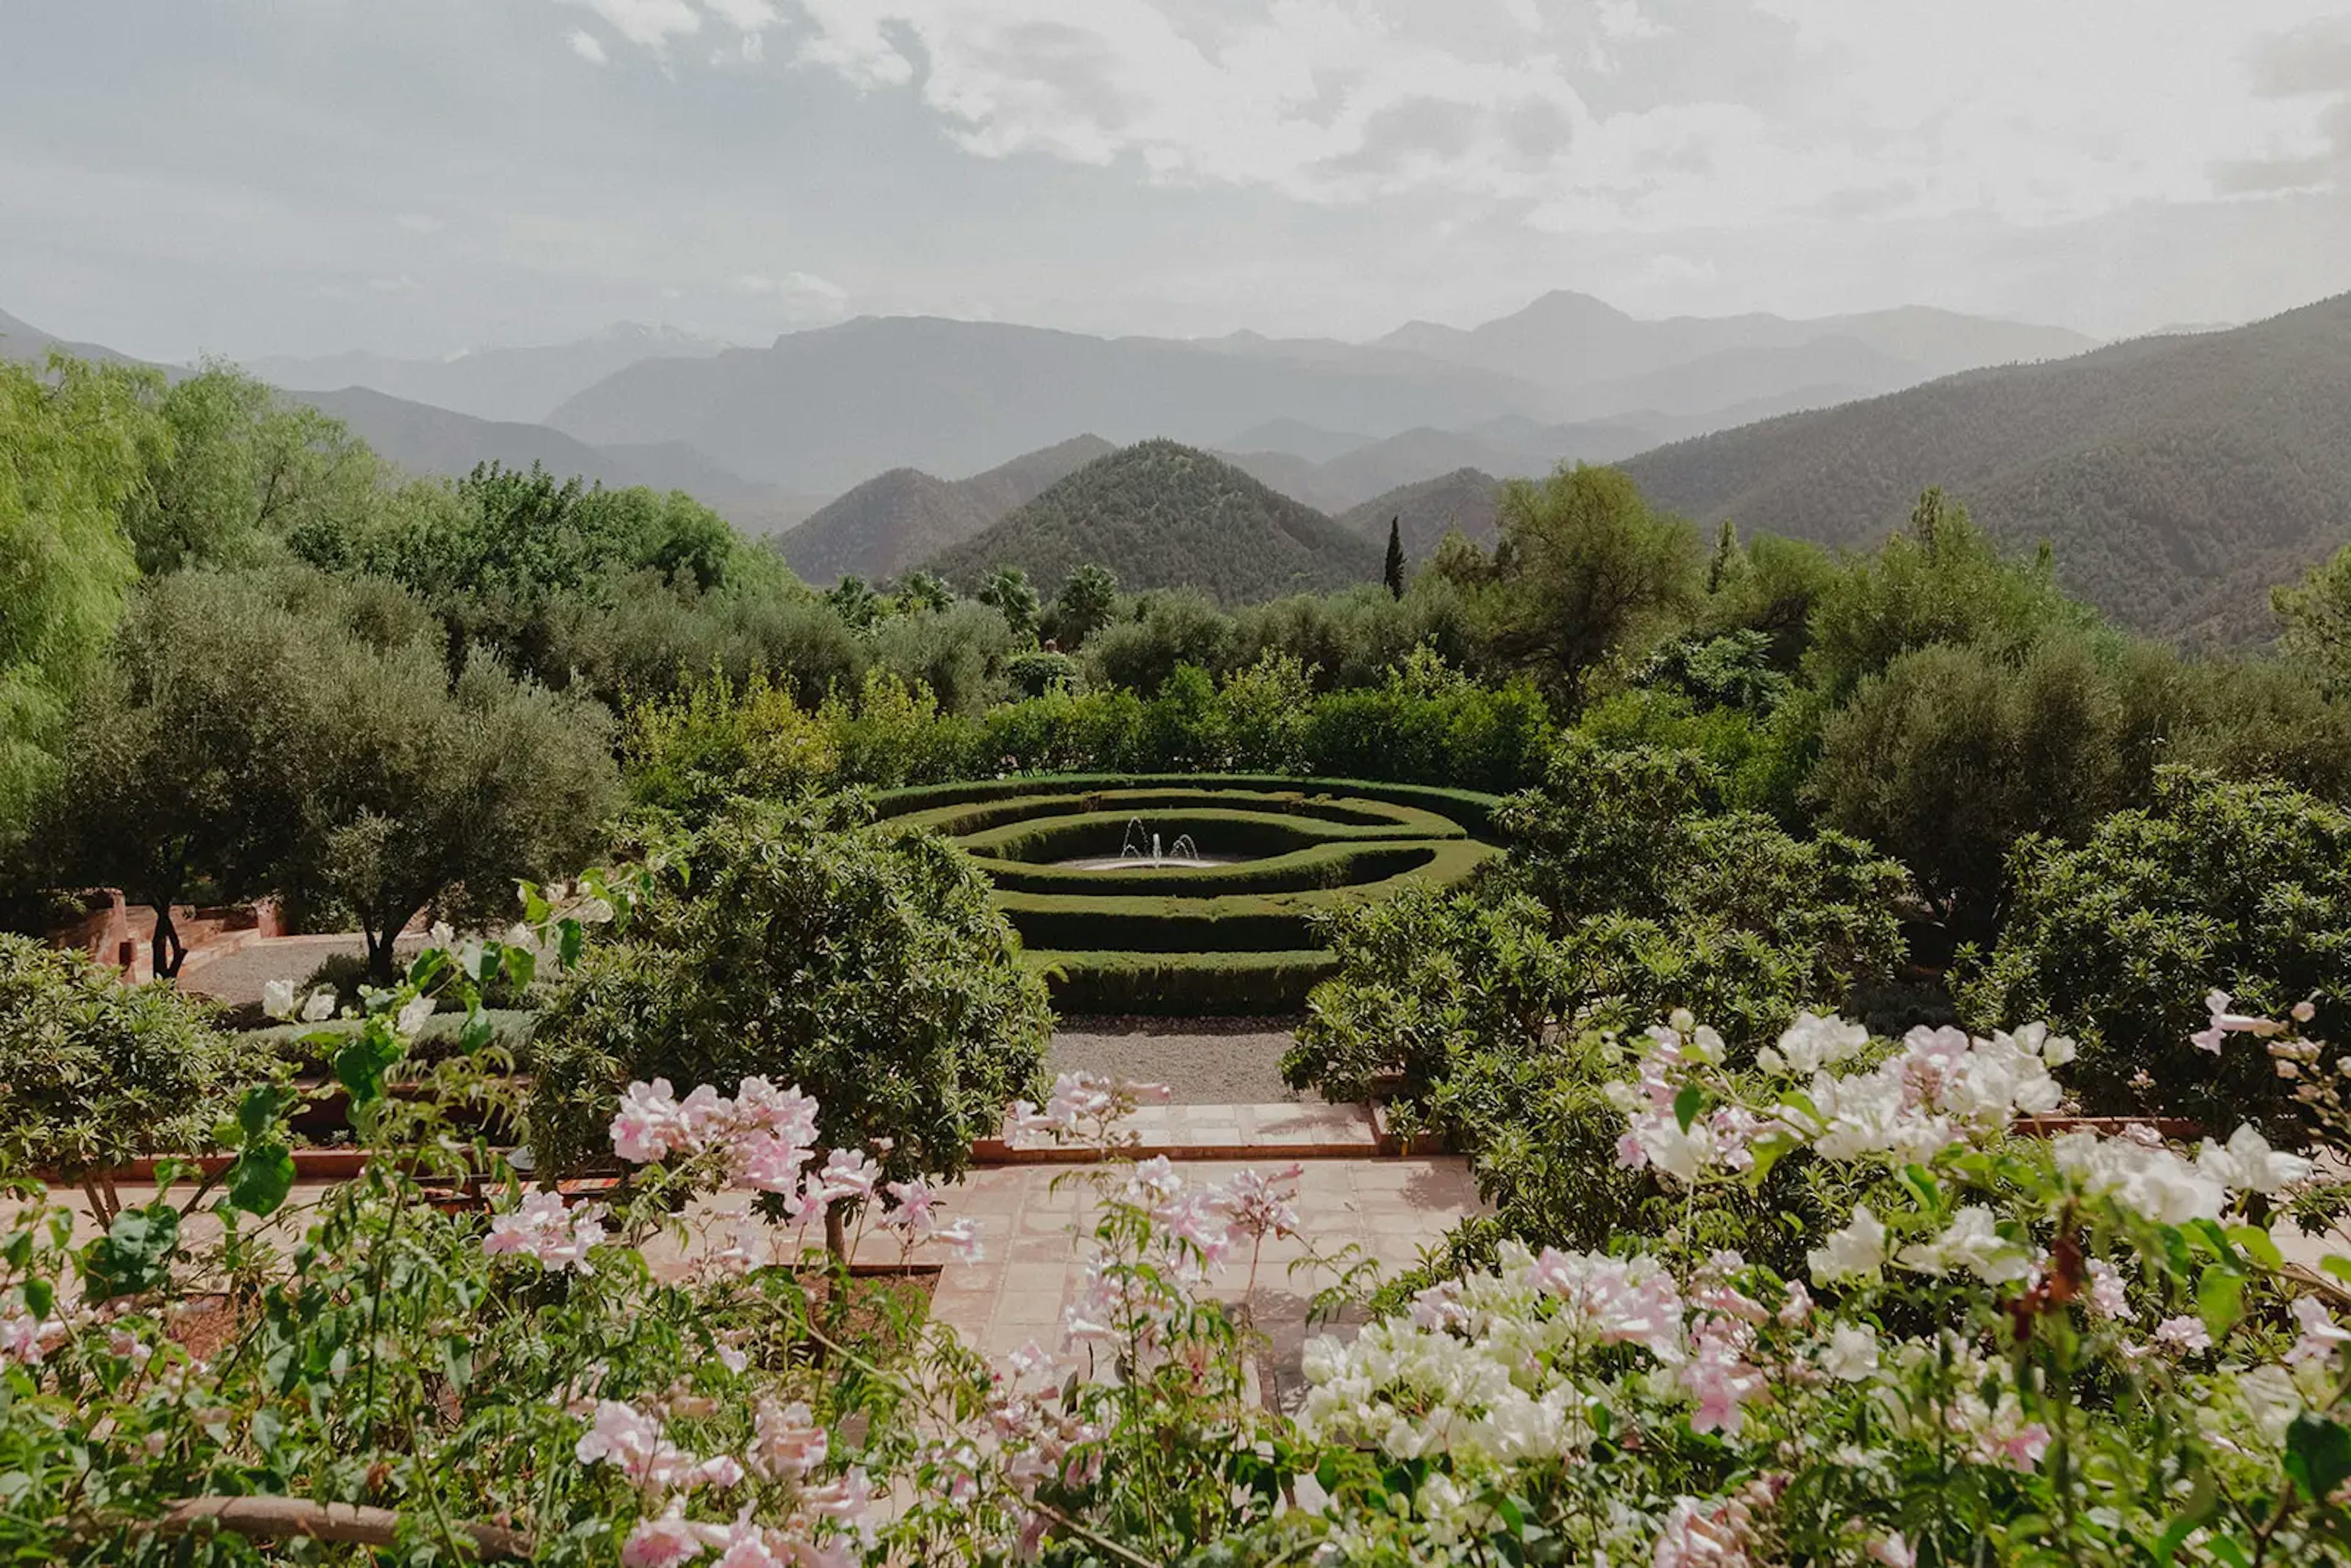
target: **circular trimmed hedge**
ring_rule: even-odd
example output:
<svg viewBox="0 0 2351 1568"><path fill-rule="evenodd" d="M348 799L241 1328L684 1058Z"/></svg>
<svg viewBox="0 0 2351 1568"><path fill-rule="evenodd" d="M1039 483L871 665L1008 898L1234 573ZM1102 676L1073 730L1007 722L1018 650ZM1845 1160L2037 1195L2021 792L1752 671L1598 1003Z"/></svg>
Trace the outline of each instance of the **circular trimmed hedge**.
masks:
<svg viewBox="0 0 2351 1568"><path fill-rule="evenodd" d="M1497 852L1488 836L1494 795L1378 782L1234 775L1165 776L1088 775L1022 778L911 788L875 797L881 815L935 831L969 852L995 883L995 897L1067 1012L1243 1014L1294 1011L1333 965L1314 927L1316 913L1384 895L1409 881L1459 882ZM1188 834L1204 854L1236 857L1218 864L1090 869L1059 862L1118 855L1135 820L1167 845Z"/></svg>

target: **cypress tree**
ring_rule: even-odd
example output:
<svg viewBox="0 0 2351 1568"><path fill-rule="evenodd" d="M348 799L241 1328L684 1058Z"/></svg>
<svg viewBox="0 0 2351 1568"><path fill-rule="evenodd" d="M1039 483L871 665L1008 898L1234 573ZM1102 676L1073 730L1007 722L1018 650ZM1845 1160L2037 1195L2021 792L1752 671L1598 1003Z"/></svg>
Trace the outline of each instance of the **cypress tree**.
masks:
<svg viewBox="0 0 2351 1568"><path fill-rule="evenodd" d="M1405 590L1405 557L1400 537L1400 515L1392 518L1384 570L1384 580L1393 597L1400 600Z"/></svg>

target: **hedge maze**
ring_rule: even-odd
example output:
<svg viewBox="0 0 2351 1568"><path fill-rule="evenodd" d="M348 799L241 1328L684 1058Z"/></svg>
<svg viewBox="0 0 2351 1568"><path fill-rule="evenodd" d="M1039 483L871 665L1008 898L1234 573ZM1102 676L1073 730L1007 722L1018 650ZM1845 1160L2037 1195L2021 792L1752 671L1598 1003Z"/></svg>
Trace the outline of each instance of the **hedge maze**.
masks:
<svg viewBox="0 0 2351 1568"><path fill-rule="evenodd" d="M939 831L974 855L994 882L997 900L1050 985L1057 1006L1071 1013L1247 1014L1293 1011L1332 965L1314 925L1317 913L1387 894L1410 880L1458 883L1497 852L1488 838L1493 795L1412 785L1238 775L1090 776L1004 779L912 788L876 798L883 816ZM1165 846L1186 835L1216 863L1152 865L1138 858L1113 868L1085 869L1061 862L1119 857L1123 845L1155 834Z"/></svg>

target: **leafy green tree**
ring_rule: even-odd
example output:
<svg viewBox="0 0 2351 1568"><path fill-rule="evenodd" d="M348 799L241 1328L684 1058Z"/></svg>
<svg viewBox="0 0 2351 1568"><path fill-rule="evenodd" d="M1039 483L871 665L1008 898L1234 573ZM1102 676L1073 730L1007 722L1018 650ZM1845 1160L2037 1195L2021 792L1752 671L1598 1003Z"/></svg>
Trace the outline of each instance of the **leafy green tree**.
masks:
<svg viewBox="0 0 2351 1568"><path fill-rule="evenodd" d="M1100 629L1110 622L1116 612L1119 594L1118 579L1107 567L1091 561L1078 566L1063 583L1052 604L1052 637L1068 652L1080 648Z"/></svg>
<svg viewBox="0 0 2351 1568"><path fill-rule="evenodd" d="M2305 664L2321 683L2337 695L2351 694L2351 545L2347 545L2324 562L2311 568L2297 583L2273 589L2271 604L2283 625L2279 644L2289 656Z"/></svg>
<svg viewBox="0 0 2351 1568"><path fill-rule="evenodd" d="M144 403L153 378L57 358L45 375L25 365L0 362L0 831L15 831L55 761L51 750L75 694L99 664L136 572L134 555L120 517L145 481L150 460L170 437Z"/></svg>
<svg viewBox="0 0 2351 1568"><path fill-rule="evenodd" d="M1635 1029L1678 1006L1699 1010L1743 1046L1767 1041L1802 1007L1840 1008L1859 986L1885 979L1903 952L1894 906L1905 883L1902 868L1838 833L1798 841L1759 814L1712 811L1715 779L1695 756L1644 750L1614 753L1571 736L1556 750L1543 787L1511 797L1496 819L1514 847L1508 861L1468 893L1409 894L1334 918L1328 932L1341 971L1316 992L1286 1069L1293 1083L1316 1082L1333 1097L1360 1092L1379 1071L1402 1071L1405 1095L1478 1145L1507 1134L1516 1111L1506 1100L1483 1106L1447 1099L1446 1083L1483 1056L1519 1061L1553 1050L1562 1035L1604 1025Z"/></svg>
<svg viewBox="0 0 2351 1568"><path fill-rule="evenodd" d="M491 920L511 913L517 881L560 875L592 862L601 847L603 823L619 798L608 715L600 706L510 674L490 655L476 655L452 683L434 648L421 641L378 650L353 642L333 651L305 719L302 814L285 877L292 890L314 904L350 911L363 934L371 975L381 984L392 976L395 938L427 907L455 923Z"/></svg>
<svg viewBox="0 0 2351 1568"><path fill-rule="evenodd" d="M1402 599L1405 585L1405 559L1400 535L1400 517L1393 517L1384 563L1383 580L1392 598Z"/></svg>
<svg viewBox="0 0 2351 1568"><path fill-rule="evenodd" d="M1895 533L1876 555L1855 560L1842 580L1821 595L1811 617L1808 674L1833 702L1842 702L1864 678L1885 670L1904 652L1936 644L1980 643L2013 656L2046 634L2093 632L2099 624L2095 613L2060 592L2045 563L2027 568L2007 561L1961 507L1930 487L1913 508L1907 531Z"/></svg>
<svg viewBox="0 0 2351 1568"><path fill-rule="evenodd" d="M346 532L373 502L379 481L377 460L339 422L304 404L282 404L269 386L227 364L212 363L163 391L155 405L171 438L155 451L147 486L131 499L125 519L142 571L154 574L194 564L252 564L272 537Z"/></svg>
<svg viewBox="0 0 2351 1568"><path fill-rule="evenodd" d="M2018 656L1982 646L1932 645L1896 656L1882 674L1864 679L1849 704L1827 718L1811 790L1827 821L1876 843L1908 864L1934 911L1962 940L1988 937L1997 926L2008 854L2030 833L2075 839L2118 800L2127 781L2118 776L2122 708L2109 673L2080 638L2051 638Z"/></svg>
<svg viewBox="0 0 2351 1568"><path fill-rule="evenodd" d="M1617 470L1580 465L1557 471L1541 486L1520 480L1505 486L1500 511L1502 539L1495 562L1499 617L1494 642L1503 659L1524 666L1570 710L1582 705L1593 675L1608 660L1636 648L1695 604L1699 585L1698 538L1687 521L1653 511L1629 478Z"/></svg>
<svg viewBox="0 0 2351 1568"><path fill-rule="evenodd" d="M995 608L1002 616L1016 642L1034 641L1040 618L1040 597L1024 570L1012 565L997 568L976 596L980 603Z"/></svg>
<svg viewBox="0 0 2351 1568"><path fill-rule="evenodd" d="M1140 599L1137 618L1106 626L1087 644L1086 654L1092 685L1123 686L1140 693L1156 693L1179 666L1189 664L1212 673L1228 667L1235 632L1234 624L1202 594L1186 589L1149 593Z"/></svg>
<svg viewBox="0 0 2351 1568"><path fill-rule="evenodd" d="M2078 846L2037 837L2019 847L2014 862L2011 913L1996 948L1964 964L1957 995L1970 1023L2004 1028L2041 1019L2081 1041L2081 1059L2067 1077L2091 1113L2160 1112L2199 1118L2216 1130L2252 1117L2275 1139L2302 1130L2305 1112L2258 1043L2242 1038L2211 1053L2190 1040L2209 1024L2200 998L2216 987L2231 994L2235 1010L2277 1017L2305 999L2319 1009L2304 1032L2312 1039L2343 1040L2351 1003L2351 812L2277 783L2229 781L2192 769L2168 768L2158 778L2151 804L2105 817Z"/></svg>
<svg viewBox="0 0 2351 1568"><path fill-rule="evenodd" d="M1021 967L1011 930L991 903L986 875L936 836L891 826L839 826L805 814L762 813L726 820L684 846L678 867L641 906L625 940L596 946L549 1006L532 1045L535 1087L528 1114L531 1146L557 1170L602 1153L620 1091L630 1082L661 1077L732 1093L747 1075L799 1087L820 1101L820 1137L833 1146L875 1145L890 1178L960 1174L976 1137L995 1134L1013 1096L1032 1093L1050 1021L1041 981Z"/></svg>
<svg viewBox="0 0 2351 1568"><path fill-rule="evenodd" d="M1757 631L1770 638L1772 666L1792 674L1798 670L1811 643L1811 622L1815 607L1844 581L1844 572L1829 552L1815 544L1761 533L1742 546L1733 541L1736 558L1721 566L1719 582L1710 570L1708 595L1698 616L1696 630L1702 634L1721 635Z"/></svg>
<svg viewBox="0 0 2351 1568"><path fill-rule="evenodd" d="M130 903L152 909L152 965L158 977L176 977L184 954L171 910L202 886L217 897L242 898L268 891L298 816L303 789L301 758L321 659L347 630L291 609L282 585L257 574L187 572L151 580L130 607L112 658L83 692L63 746L65 781L45 793L37 820L42 873L65 886L118 886Z"/></svg>
<svg viewBox="0 0 2351 1568"><path fill-rule="evenodd" d="M1021 641L997 608L984 603L964 601L943 612L922 612L891 618L875 627L871 644L874 665L895 673L909 684L927 685L947 713L967 713L984 706L999 690L998 675L1010 649Z"/></svg>

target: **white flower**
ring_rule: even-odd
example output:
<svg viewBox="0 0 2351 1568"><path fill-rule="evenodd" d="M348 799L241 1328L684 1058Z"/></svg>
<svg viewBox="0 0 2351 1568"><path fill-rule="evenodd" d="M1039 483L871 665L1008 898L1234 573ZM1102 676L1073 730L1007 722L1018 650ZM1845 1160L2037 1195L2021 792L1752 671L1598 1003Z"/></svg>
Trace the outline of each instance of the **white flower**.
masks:
<svg viewBox="0 0 2351 1568"><path fill-rule="evenodd" d="M2199 1218L2218 1219L2226 1202L2226 1187L2208 1168L2191 1164L2160 1145L2150 1146L2127 1138L2104 1139L2089 1133L2067 1134L2051 1140L2055 1166L2091 1196L2110 1196L2126 1208L2159 1224L2179 1225Z"/></svg>
<svg viewBox="0 0 2351 1568"><path fill-rule="evenodd" d="M268 1017L289 1021L296 1016L296 988L292 980L272 979L264 984L262 998L264 1010Z"/></svg>
<svg viewBox="0 0 2351 1568"><path fill-rule="evenodd" d="M428 929L428 941L432 946L446 948L455 939L454 927L446 922L435 922Z"/></svg>
<svg viewBox="0 0 2351 1568"><path fill-rule="evenodd" d="M2235 1131L2225 1148L2208 1138L2204 1140L2196 1160L2198 1168L2230 1189L2271 1194L2310 1175L2313 1162L2302 1156L2273 1150L2262 1134L2249 1124Z"/></svg>
<svg viewBox="0 0 2351 1568"><path fill-rule="evenodd" d="M1886 1229L1865 1205L1855 1206L1850 1223L1827 1236L1824 1247L1809 1250L1807 1260L1812 1278L1817 1285L1852 1278L1876 1278L1886 1258Z"/></svg>
<svg viewBox="0 0 2351 1568"><path fill-rule="evenodd" d="M1868 1378L1878 1365L1878 1345L1876 1332L1870 1325L1839 1323L1833 1328L1829 1338L1822 1347L1820 1358L1822 1368L1832 1377L1844 1382L1860 1382Z"/></svg>
<svg viewBox="0 0 2351 1568"><path fill-rule="evenodd" d="M2025 1248L1997 1234L1990 1208L1973 1204L1959 1209L1945 1232L1932 1242L1917 1243L1902 1250L1899 1260L1907 1266L1936 1276L1964 1267L1986 1282L1996 1285L2022 1279L2031 1272L2032 1260Z"/></svg>
<svg viewBox="0 0 2351 1568"><path fill-rule="evenodd" d="M1775 1047L1758 1051L1757 1061L1767 1071L1803 1078L1850 1058L1867 1046L1870 1035L1865 1026L1845 1021L1835 1016L1822 1017L1804 1010L1781 1036Z"/></svg>
<svg viewBox="0 0 2351 1568"><path fill-rule="evenodd" d="M301 1010L302 1022L317 1022L326 1020L335 1014L337 997L332 988L321 988L309 995Z"/></svg>
<svg viewBox="0 0 2351 1568"><path fill-rule="evenodd" d="M2163 1320L2155 1329L2153 1337L2158 1346L2175 1354L2184 1354L2210 1348L2213 1343L2205 1324L2197 1316L2180 1315Z"/></svg>
<svg viewBox="0 0 2351 1568"><path fill-rule="evenodd" d="M414 1036L433 1015L434 1009L434 999L429 995L419 995L402 1008L396 1017L395 1026L399 1033L405 1036Z"/></svg>

